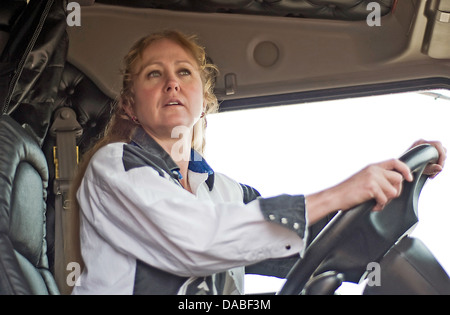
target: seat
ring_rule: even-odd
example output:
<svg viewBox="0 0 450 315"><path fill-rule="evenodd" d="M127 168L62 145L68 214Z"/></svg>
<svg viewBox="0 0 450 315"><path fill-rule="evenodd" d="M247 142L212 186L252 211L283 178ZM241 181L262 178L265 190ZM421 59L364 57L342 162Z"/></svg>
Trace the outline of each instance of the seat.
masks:
<svg viewBox="0 0 450 315"><path fill-rule="evenodd" d="M48 265L46 237L46 201L48 181L48 169L45 157L40 147L30 132L20 126L17 122L7 115L1 115L0 120L0 254L0 294L5 295L20 294L55 295L60 293Z"/></svg>

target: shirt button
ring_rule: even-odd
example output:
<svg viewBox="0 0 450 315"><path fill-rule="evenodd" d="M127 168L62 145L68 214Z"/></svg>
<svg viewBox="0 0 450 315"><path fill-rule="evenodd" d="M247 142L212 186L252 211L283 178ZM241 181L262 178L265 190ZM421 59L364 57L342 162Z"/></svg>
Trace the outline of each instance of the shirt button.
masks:
<svg viewBox="0 0 450 315"><path fill-rule="evenodd" d="M273 221L276 219L275 215L271 214L270 213L269 218L272 222Z"/></svg>
<svg viewBox="0 0 450 315"><path fill-rule="evenodd" d="M300 227L299 223L295 222L297 223L294 223L293 228L296 230L298 230Z"/></svg>
<svg viewBox="0 0 450 315"><path fill-rule="evenodd" d="M288 222L289 221L285 218L282 218L281 221L282 224L287 224Z"/></svg>

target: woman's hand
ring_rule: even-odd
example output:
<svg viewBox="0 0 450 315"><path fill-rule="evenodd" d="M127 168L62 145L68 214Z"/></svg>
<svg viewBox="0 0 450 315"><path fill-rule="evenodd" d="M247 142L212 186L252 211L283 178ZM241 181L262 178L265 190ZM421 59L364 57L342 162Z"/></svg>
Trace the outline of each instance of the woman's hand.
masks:
<svg viewBox="0 0 450 315"><path fill-rule="evenodd" d="M348 210L366 201L374 199L376 204L373 210L376 211L382 210L391 200L399 196L401 192L403 180L412 181L413 177L407 165L396 158L379 163L370 165L343 182L331 188L315 194L306 197L308 220L310 224L316 222L328 214L340 210Z"/></svg>
<svg viewBox="0 0 450 315"><path fill-rule="evenodd" d="M403 180L412 181L413 177L408 166L404 163L397 159L390 160L368 166L336 187L336 189L340 190L339 195L342 197L340 210L347 210L366 201L373 199L377 202L373 210L376 211L382 210L391 200L397 197L401 194Z"/></svg>
<svg viewBox="0 0 450 315"><path fill-rule="evenodd" d="M429 144L434 146L437 150L439 154L439 158L436 164L430 164L425 168L424 173L425 175L429 175L431 179L432 178L436 177L443 169L445 163L446 157L446 153L447 151L445 147L443 147L442 143L438 141L428 141L421 139L415 142L414 142L410 149L418 145L423 144Z"/></svg>
<svg viewBox="0 0 450 315"><path fill-rule="evenodd" d="M313 224L322 218L329 214L339 210L348 210L366 201L374 199L376 204L372 210L377 211L381 210L393 199L397 197L401 194L403 180L412 181L413 177L409 169L406 164L397 159L393 159L379 163L370 165L343 182L329 189L310 195L306 196L307 211L309 224ZM439 154L439 160L434 164L428 164L423 173L433 178L442 171L445 161L447 151L439 141L434 141L418 140L410 147L412 148L421 144L429 144L434 146L437 150Z"/></svg>

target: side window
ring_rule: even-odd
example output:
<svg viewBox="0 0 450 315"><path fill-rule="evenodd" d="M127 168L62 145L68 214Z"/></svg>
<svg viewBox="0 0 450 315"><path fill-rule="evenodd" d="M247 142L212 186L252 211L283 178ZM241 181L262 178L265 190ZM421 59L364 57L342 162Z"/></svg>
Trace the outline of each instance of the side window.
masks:
<svg viewBox="0 0 450 315"><path fill-rule="evenodd" d="M298 194L309 194L332 186L347 178L368 164L399 156L409 148L413 142L421 138L429 140L439 140L450 150L450 94L448 90L416 92L274 107L220 113L208 116L206 158L215 170L226 174L238 181L254 187L265 197L283 193ZM450 239L450 200L447 196L450 192L450 170L448 166L440 175L426 184L421 195L419 205L419 223L413 235L423 241L433 253L447 272L450 273L450 255L446 241ZM256 280L250 276L246 281L247 293L254 293L263 286L259 281L267 284L275 292L283 283L275 279Z"/></svg>

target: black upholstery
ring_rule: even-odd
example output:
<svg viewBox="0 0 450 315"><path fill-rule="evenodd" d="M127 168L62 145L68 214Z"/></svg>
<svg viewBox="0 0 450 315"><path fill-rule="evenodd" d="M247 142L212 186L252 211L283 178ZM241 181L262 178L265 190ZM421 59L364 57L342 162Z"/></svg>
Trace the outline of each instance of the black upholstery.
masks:
<svg viewBox="0 0 450 315"><path fill-rule="evenodd" d="M390 12L394 4L394 0L325 0L225 0L96 0L96 3L152 8L188 11L201 12L211 12L228 13L283 16L301 18L314 18L344 20L365 20L369 11L367 9L368 4L372 2L376 2L380 4L381 15L384 15Z"/></svg>
<svg viewBox="0 0 450 315"><path fill-rule="evenodd" d="M0 51L1 53L9 38L9 35L12 25L23 10L26 5L26 1L12 0L2 0L0 3Z"/></svg>
<svg viewBox="0 0 450 315"><path fill-rule="evenodd" d="M58 290L48 266L46 235L46 203L48 176L47 163L41 150L34 138L16 122L8 116L4 115L0 118L0 250L0 294L57 294Z"/></svg>
<svg viewBox="0 0 450 315"><path fill-rule="evenodd" d="M65 65L61 80L58 89L57 97L54 104L53 114L62 107L69 107L75 111L77 119L83 130L81 137L77 139L77 144L81 155L97 140L103 131L110 116L113 100L100 91L94 83L74 66L67 62ZM54 135L48 134L43 144L43 150L49 164L50 182L54 176L53 157L53 148L56 139ZM51 123L53 123L54 117L52 117Z"/></svg>
<svg viewBox="0 0 450 315"><path fill-rule="evenodd" d="M54 113L59 107L66 106L70 107L75 111L78 121L83 129L83 133L76 143L83 152L98 138L99 134L103 131L107 121L108 121L111 113L111 108L113 100L100 91L98 87L84 74L71 64L66 62L59 88Z"/></svg>

